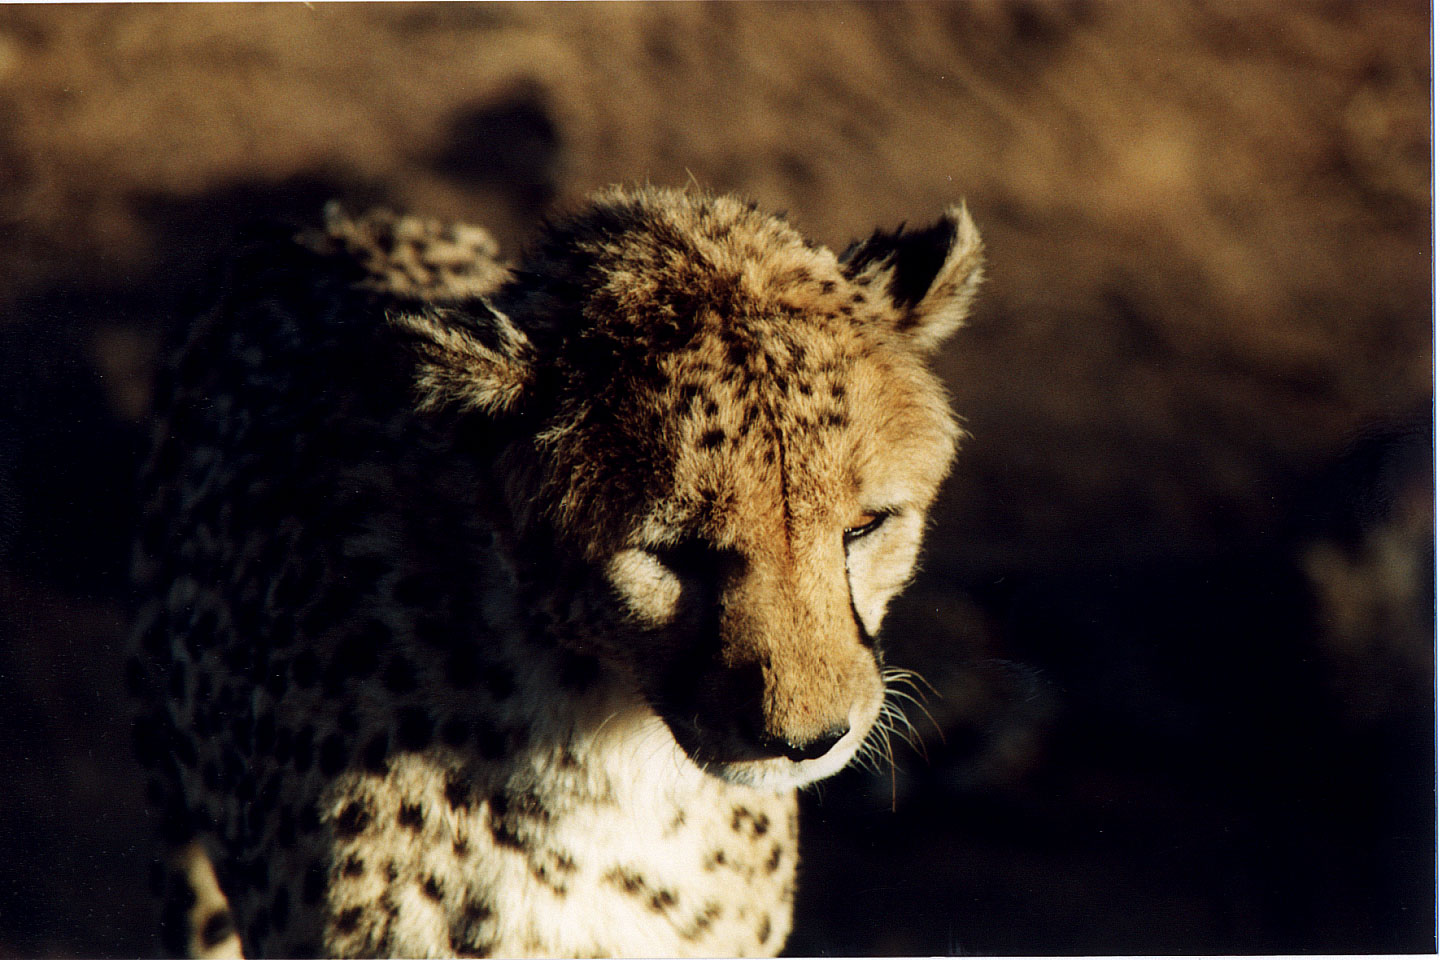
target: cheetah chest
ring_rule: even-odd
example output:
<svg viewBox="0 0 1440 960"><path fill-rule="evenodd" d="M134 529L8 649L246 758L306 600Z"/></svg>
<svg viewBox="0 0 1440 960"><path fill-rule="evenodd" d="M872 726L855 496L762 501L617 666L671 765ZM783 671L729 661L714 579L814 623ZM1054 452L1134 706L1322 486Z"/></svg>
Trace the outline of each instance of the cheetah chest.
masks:
<svg viewBox="0 0 1440 960"><path fill-rule="evenodd" d="M328 940L343 953L424 954L443 943L456 955L773 955L789 932L796 859L795 797L725 784L657 755L642 769L589 770L573 758L547 775L494 775L457 769L438 757L413 756L394 766L384 778L356 776L337 780L322 807L329 811L335 869L328 889Z"/></svg>

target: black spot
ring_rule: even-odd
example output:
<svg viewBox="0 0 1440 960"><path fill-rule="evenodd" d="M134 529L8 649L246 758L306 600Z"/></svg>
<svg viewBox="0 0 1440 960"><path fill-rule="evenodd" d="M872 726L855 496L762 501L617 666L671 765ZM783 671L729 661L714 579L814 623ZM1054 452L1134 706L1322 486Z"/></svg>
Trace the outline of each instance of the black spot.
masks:
<svg viewBox="0 0 1440 960"><path fill-rule="evenodd" d="M416 706L407 706L399 710L397 715L396 736L399 745L403 750L416 751L423 750L430 744L435 722L424 708Z"/></svg>
<svg viewBox="0 0 1440 960"><path fill-rule="evenodd" d="M347 705L341 709L336 719L337 724L341 731L350 734L358 733L359 725L358 715L352 706Z"/></svg>
<svg viewBox="0 0 1440 960"><path fill-rule="evenodd" d="M398 826L416 831L423 829L425 821L423 807L419 804L401 803L397 819Z"/></svg>
<svg viewBox="0 0 1440 960"><path fill-rule="evenodd" d="M273 593L273 602L276 608L283 610L292 610L298 608L305 600L311 587L304 572L292 566L285 571L275 585Z"/></svg>
<svg viewBox="0 0 1440 960"><path fill-rule="evenodd" d="M380 774L386 773L388 769L389 738L387 733L381 732L372 737L363 748L361 754L361 761L366 770Z"/></svg>
<svg viewBox="0 0 1440 960"><path fill-rule="evenodd" d="M767 873L774 873L778 868L783 856L783 847L779 844L775 844L771 853L765 864L765 869Z"/></svg>
<svg viewBox="0 0 1440 960"><path fill-rule="evenodd" d="M469 855L469 847L468 843L464 838L454 840L452 845L452 849L455 856L462 859Z"/></svg>
<svg viewBox="0 0 1440 960"><path fill-rule="evenodd" d="M428 609L434 609L440 606L445 598L445 593L440 583L432 577L421 574L411 574L400 580L395 586L393 594L397 601L406 606Z"/></svg>
<svg viewBox="0 0 1440 960"><path fill-rule="evenodd" d="M341 871L344 876L352 878L357 878L363 875L365 868L365 861L357 855L351 854L342 866Z"/></svg>
<svg viewBox="0 0 1440 960"><path fill-rule="evenodd" d="M469 809L471 802L471 789L469 784L457 779L448 779L444 788L444 795L451 809L464 810Z"/></svg>
<svg viewBox="0 0 1440 960"><path fill-rule="evenodd" d="M762 836L768 831L770 824L770 820L767 814L762 813L755 819L753 831L755 836Z"/></svg>
<svg viewBox="0 0 1440 960"><path fill-rule="evenodd" d="M283 806L279 808L277 816L276 841L282 848L287 849L293 848L296 840L296 828L294 816L290 808Z"/></svg>
<svg viewBox="0 0 1440 960"><path fill-rule="evenodd" d="M496 760L504 758L509 752L509 745L504 734L492 727L486 726L480 726L476 733L476 750L483 759Z"/></svg>
<svg viewBox="0 0 1440 960"><path fill-rule="evenodd" d="M246 711L238 714L232 719L230 730L232 739L239 750L246 754L253 753L253 734L254 720L250 713Z"/></svg>
<svg viewBox="0 0 1440 960"><path fill-rule="evenodd" d="M276 730L274 750L274 757L277 763L284 764L288 762L293 754L293 732L287 727L280 727Z"/></svg>
<svg viewBox="0 0 1440 960"><path fill-rule="evenodd" d="M445 620L437 617L422 617L417 619L414 625L415 636L424 644L436 648L446 648L450 642L450 628Z"/></svg>
<svg viewBox="0 0 1440 960"><path fill-rule="evenodd" d="M314 732L313 728L307 726L299 731L296 735L293 750L293 765L298 772L303 773L308 772L313 760L313 746Z"/></svg>
<svg viewBox="0 0 1440 960"><path fill-rule="evenodd" d="M275 662L268 667L264 680L264 687L270 695L277 700L283 697L288 687L288 675L289 665L284 659Z"/></svg>
<svg viewBox="0 0 1440 960"><path fill-rule="evenodd" d="M492 837L496 845L515 850L527 850L527 845L523 838L508 824L503 820L492 817L489 825Z"/></svg>
<svg viewBox="0 0 1440 960"><path fill-rule="evenodd" d="M499 701L506 699L515 691L516 685L513 673L506 667L499 665L489 665L483 671L485 688L494 700Z"/></svg>
<svg viewBox="0 0 1440 960"><path fill-rule="evenodd" d="M346 634L339 642L325 672L324 683L327 691L337 693L342 689L345 681L352 678L361 679L372 674L379 666L380 651L390 642L390 630L378 620L370 619Z"/></svg>
<svg viewBox="0 0 1440 960"><path fill-rule="evenodd" d="M193 769L198 763L198 753L195 743L191 738L176 732L171 739L171 747L173 754L178 761L188 769Z"/></svg>
<svg viewBox="0 0 1440 960"><path fill-rule="evenodd" d="M235 933L233 918L227 909L223 908L209 915L204 922L201 929L200 936L202 945L208 949L214 948Z"/></svg>
<svg viewBox="0 0 1440 960"><path fill-rule="evenodd" d="M847 426L849 422L848 416L845 413L837 411L832 411L827 413L822 422L826 427L838 428Z"/></svg>
<svg viewBox="0 0 1440 960"><path fill-rule="evenodd" d="M291 667L295 683L302 689L310 689L315 685L319 677L320 671L319 661L312 650L304 650L293 661Z"/></svg>
<svg viewBox="0 0 1440 960"><path fill-rule="evenodd" d="M653 911L660 912L666 911L676 903L676 898L674 893L669 890L663 889L651 895L649 902L649 906Z"/></svg>
<svg viewBox="0 0 1440 960"><path fill-rule="evenodd" d="M559 673L560 682L565 688L575 693L582 693L590 687L600 674L600 663L595 657L574 653L567 650L561 654Z"/></svg>
<svg viewBox="0 0 1440 960"><path fill-rule="evenodd" d="M749 351L743 342L736 341L730 344L727 350L727 354L726 358L729 365L735 368L744 368L749 355Z"/></svg>
<svg viewBox="0 0 1440 960"><path fill-rule="evenodd" d="M327 593L304 614L300 621L300 626L306 635L312 637L323 634L345 618L347 614L355 608L358 602L358 598L354 589L344 586L335 586Z"/></svg>
<svg viewBox="0 0 1440 960"><path fill-rule="evenodd" d="M476 685L481 677L482 664L479 647L472 643L459 643L452 648L446 662L445 674L447 683L458 689L468 689Z"/></svg>
<svg viewBox="0 0 1440 960"><path fill-rule="evenodd" d="M268 908L262 907L255 911L248 929L248 943L252 945L262 944L268 936L270 931L270 921ZM251 949L257 949L253 945Z"/></svg>
<svg viewBox="0 0 1440 960"><path fill-rule="evenodd" d="M447 745L457 749L463 746L469 738L469 724L461 717L451 717L442 724L440 731L441 740Z"/></svg>
<svg viewBox="0 0 1440 960"><path fill-rule="evenodd" d="M325 776L334 776L343 770L349 758L349 753L343 736L339 733L332 733L323 740L318 753L319 769Z"/></svg>
<svg viewBox="0 0 1440 960"><path fill-rule="evenodd" d="M357 929L362 913L362 907L352 907L339 912L334 922L334 930L338 933L343 934L350 933Z"/></svg>
<svg viewBox="0 0 1440 960"><path fill-rule="evenodd" d="M257 856L247 864L243 865L241 869L247 878L250 886L257 891L266 891L269 886L269 866L268 859L263 856Z"/></svg>
<svg viewBox="0 0 1440 960"><path fill-rule="evenodd" d="M428 898L437 903L443 901L443 891L441 885L433 875L426 878L421 885L422 893Z"/></svg>
<svg viewBox="0 0 1440 960"><path fill-rule="evenodd" d="M757 936L760 943L763 944L768 941L772 930L772 925L770 917L767 914L762 920L757 931Z"/></svg>
<svg viewBox="0 0 1440 960"><path fill-rule="evenodd" d="M255 750L262 755L267 755L274 749L276 732L274 716L270 712L261 713L255 727Z"/></svg>
<svg viewBox="0 0 1440 960"><path fill-rule="evenodd" d="M605 879L617 885L625 892L632 895L639 895L645 888L645 882L642 876L636 872L622 867L618 867L606 874Z"/></svg>
<svg viewBox="0 0 1440 960"><path fill-rule="evenodd" d="M402 656L397 656L390 661L385 670L382 678L385 688L392 693L399 694L409 693L415 689L417 683L414 667L409 660Z"/></svg>
<svg viewBox="0 0 1440 960"><path fill-rule="evenodd" d="M268 815L275 807L278 800L282 778L278 773L265 779L251 808L263 815Z"/></svg>
<svg viewBox="0 0 1440 960"><path fill-rule="evenodd" d="M702 449L712 449L723 444L726 439L726 432L722 429L716 428L712 428L701 435L698 441L698 446Z"/></svg>
<svg viewBox="0 0 1440 960"><path fill-rule="evenodd" d="M175 700L183 700L186 686L186 668L184 660L176 660L171 662L169 669L168 682L169 696Z"/></svg>
<svg viewBox="0 0 1440 960"><path fill-rule="evenodd" d="M288 925L290 910L290 901L288 888L282 884L276 888L271 908L271 920L276 932L283 932Z"/></svg>
<svg viewBox="0 0 1440 960"><path fill-rule="evenodd" d="M334 824L335 833L339 837L348 839L359 835L369 824L372 818L372 813L362 801L356 800L348 804L335 819Z"/></svg>
<svg viewBox="0 0 1440 960"><path fill-rule="evenodd" d="M681 934L684 939L691 941L697 940L722 915L723 911L719 904L712 901L706 903L692 920L690 926L682 930Z"/></svg>
<svg viewBox="0 0 1440 960"><path fill-rule="evenodd" d="M218 624L218 614L213 610L206 610L188 632L186 638L187 645L192 643L201 650L214 645L216 639Z"/></svg>
<svg viewBox="0 0 1440 960"><path fill-rule="evenodd" d="M209 701L213 690L213 677L209 672L203 671L197 671L196 677L195 696L197 704L203 704Z"/></svg>

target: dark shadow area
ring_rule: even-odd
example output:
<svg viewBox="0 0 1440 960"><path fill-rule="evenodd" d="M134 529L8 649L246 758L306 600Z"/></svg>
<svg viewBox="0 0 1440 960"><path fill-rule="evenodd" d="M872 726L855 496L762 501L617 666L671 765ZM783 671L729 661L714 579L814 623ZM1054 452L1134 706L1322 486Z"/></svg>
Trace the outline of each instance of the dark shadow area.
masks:
<svg viewBox="0 0 1440 960"><path fill-rule="evenodd" d="M433 161L435 170L473 186L502 190L524 220L542 214L556 195L563 153L561 135L537 87L523 86L493 101L469 106L453 115L447 145Z"/></svg>
<svg viewBox="0 0 1440 960"><path fill-rule="evenodd" d="M95 371L80 351L73 325L61 323L53 301L36 309L37 320L0 326L0 564L83 596L117 598L126 584L129 534L133 520L133 480L143 439L140 426L122 421L111 412Z"/></svg>
<svg viewBox="0 0 1440 960"><path fill-rule="evenodd" d="M144 353L153 363L168 327L188 321L205 308L212 273L245 224L276 221L297 227L318 225L325 204L334 199L358 209L384 201L382 191L342 179L308 175L274 183L246 182L192 198L150 197L136 201L155 238L156 268L122 287L75 272L66 285L19 297L11 318L0 327L0 563L50 585L86 596L119 600L126 582L130 531L133 520L133 480L149 436L143 424L121 416L104 380L116 374L104 367L94 336L99 328L120 329L148 345ZM147 382L133 385L143 396L154 368L137 371Z"/></svg>
<svg viewBox="0 0 1440 960"><path fill-rule="evenodd" d="M0 944L19 955L152 955L155 929L146 887L148 855L140 778L131 758L128 705L120 682L126 642L130 540L136 513L134 477L150 440L141 411L120 409L119 396L146 396L163 339L203 309L217 264L245 224L263 222L316 225L326 202L337 199L358 209L385 200L380 191L336 177L304 176L275 183L247 182L193 198L153 197L137 202L153 230L156 267L122 287L79 271L62 286L21 295L0 329L0 727L9 732L0 748L0 766L24 773L0 783L0 862L25 866L0 878ZM142 361L128 369L107 367L102 332L134 345ZM126 374L136 383L108 382Z"/></svg>
<svg viewBox="0 0 1440 960"><path fill-rule="evenodd" d="M928 954L1434 952L1435 913L1433 556L1424 508L1433 496L1429 411L1406 422L1366 433L1348 455L1294 494L1285 531L1268 546L1214 560L1067 574L1026 573L959 585L986 612L996 648L1013 661L1002 678L990 662L969 668L1002 701L1047 700L1042 744L1023 778L990 782L975 772L1009 735L1006 722L948 728L944 745L929 744L929 762L906 757L895 811L883 809L887 783L857 773L807 798L798 917L791 955L840 955L856 941L874 942L879 953ZM1326 570L1309 559L1333 550L1354 560L1347 577L1371 576L1364 557L1378 543L1392 579L1394 556L1407 556L1420 589L1390 609L1365 609L1374 635L1347 636L1345 611L1334 608ZM1347 644L1362 643L1368 667L1351 662ZM1022 702L1007 726L1028 722Z"/></svg>

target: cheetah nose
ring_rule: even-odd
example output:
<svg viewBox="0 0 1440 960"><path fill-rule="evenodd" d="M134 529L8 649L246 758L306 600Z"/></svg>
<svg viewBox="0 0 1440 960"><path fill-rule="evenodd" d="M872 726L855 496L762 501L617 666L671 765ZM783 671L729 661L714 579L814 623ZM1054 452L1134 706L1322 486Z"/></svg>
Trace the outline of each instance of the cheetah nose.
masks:
<svg viewBox="0 0 1440 960"><path fill-rule="evenodd" d="M761 744L763 748L777 756L783 756L795 762L819 758L827 753L850 731L848 723L823 733L807 742L799 743L777 737L766 737Z"/></svg>

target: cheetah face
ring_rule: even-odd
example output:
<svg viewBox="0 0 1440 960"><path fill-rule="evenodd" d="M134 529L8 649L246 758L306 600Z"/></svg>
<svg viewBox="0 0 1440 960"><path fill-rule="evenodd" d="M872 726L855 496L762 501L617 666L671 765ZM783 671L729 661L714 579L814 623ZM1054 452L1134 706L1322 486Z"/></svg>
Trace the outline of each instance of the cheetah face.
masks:
<svg viewBox="0 0 1440 960"><path fill-rule="evenodd" d="M674 445L658 457L667 466L650 486L648 504L601 562L618 605L616 636L626 636L622 653L650 703L694 762L728 780L783 789L836 773L860 749L876 722L885 694L876 637L888 603L913 572L925 513L951 457L955 432L951 418L919 364L843 327L834 330L803 317L758 322L744 361L758 375L715 378L704 395L686 389L708 366L706 349L665 358L664 401L647 406L672 411L666 423L651 426Z"/></svg>
<svg viewBox="0 0 1440 960"><path fill-rule="evenodd" d="M957 209L926 230L876 235L841 256L806 243L784 222L727 199L652 191L615 195L553 231L524 265L514 288L497 298L492 331L470 348L450 342L426 375L470 406L529 414L536 479L512 483L515 514L553 531L560 553L581 556L591 575L593 602L582 603L590 648L627 674L686 754L700 767L726 780L781 790L834 774L861 749L881 714L885 691L876 639L887 605L913 573L925 516L952 457L958 430L925 357L963 318L980 273L980 247L967 215Z"/></svg>

